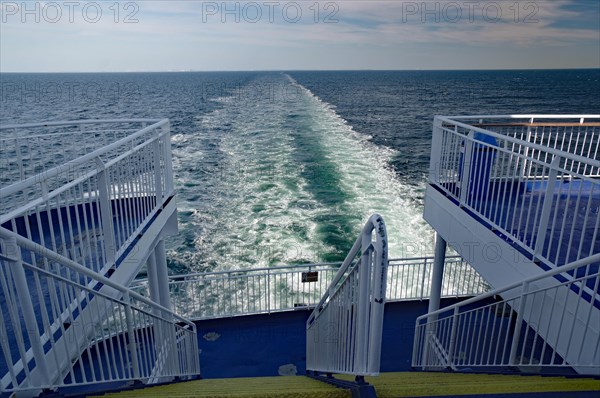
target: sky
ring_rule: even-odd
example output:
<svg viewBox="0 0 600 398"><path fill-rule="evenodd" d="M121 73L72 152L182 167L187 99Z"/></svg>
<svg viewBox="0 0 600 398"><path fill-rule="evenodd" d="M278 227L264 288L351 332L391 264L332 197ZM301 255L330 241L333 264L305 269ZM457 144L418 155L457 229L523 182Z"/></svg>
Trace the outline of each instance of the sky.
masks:
<svg viewBox="0 0 600 398"><path fill-rule="evenodd" d="M600 0L549 0L527 1L508 0L428 1L269 0L261 1L52 1L38 2L1 0L0 5L0 72L120 72L145 71L309 70L375 69L400 70L583 68L600 68Z"/></svg>

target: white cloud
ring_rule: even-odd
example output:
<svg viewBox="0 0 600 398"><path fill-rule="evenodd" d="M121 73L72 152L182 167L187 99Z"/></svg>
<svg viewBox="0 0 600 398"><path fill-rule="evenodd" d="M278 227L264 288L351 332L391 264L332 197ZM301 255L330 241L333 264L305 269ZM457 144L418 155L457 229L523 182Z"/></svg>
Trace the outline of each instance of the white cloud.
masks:
<svg viewBox="0 0 600 398"><path fill-rule="evenodd" d="M221 23L221 2L155 1L138 1L139 9L124 9L126 3L118 2L119 12L115 15L114 2L102 2L102 17L95 23L90 23L90 14L86 18L81 9L76 10L74 21L70 21L66 16L56 23L46 21L22 23L18 15L3 16L8 20L2 23L0 42L3 53L1 64L3 70L18 70L24 68L23 48L46 54L53 52L62 56L67 65L82 64L80 58L88 56L92 60L104 51L103 57L110 57L110 50L129 54L131 58L140 57L150 52L159 55L150 69L161 69L160 53L187 60L185 67L193 67L193 57L187 53L221 54L228 52L228 61L236 64L238 69L250 64L242 57L232 62L231 53L249 51L273 59L290 49L305 50L308 57L320 57L345 51L368 52L370 57L379 51L379 57L389 63L389 51L401 52L412 46L422 46L451 54L451 48L471 49L474 54L487 46L506 49L515 48L543 50L549 53L558 46L575 46L588 53L600 44L599 30L560 28L559 21L578 18L578 13L564 9L573 2L568 0L521 2L512 0L463 2L464 1L427 1L428 13L424 10L422 1L337 1L338 8L323 9L328 2L316 2L321 7L316 21L312 1L300 2L303 14L297 23L288 22L294 14L283 15L284 5L293 3L281 1L273 14L269 16L265 7L258 23L251 23L247 20L255 15L240 15L240 23L233 22L235 15L226 15L229 22ZM323 18L333 11L339 23L323 23ZM125 23L123 18L134 10L137 23ZM450 8L453 4L462 7L462 17L454 23L458 15ZM494 24L495 15L491 13L497 6L502 10L502 16ZM533 12L534 23L525 23L523 19ZM205 59L196 59L198 69L207 63ZM239 2L238 11L249 3ZM318 64L318 59L309 59L307 63ZM203 17L202 9L212 11ZM515 22L515 4L519 12ZM488 9L487 21L482 11ZM1 3L5 12L7 3ZM76 52L65 49L77 48ZM210 5L218 8L207 9Z"/></svg>

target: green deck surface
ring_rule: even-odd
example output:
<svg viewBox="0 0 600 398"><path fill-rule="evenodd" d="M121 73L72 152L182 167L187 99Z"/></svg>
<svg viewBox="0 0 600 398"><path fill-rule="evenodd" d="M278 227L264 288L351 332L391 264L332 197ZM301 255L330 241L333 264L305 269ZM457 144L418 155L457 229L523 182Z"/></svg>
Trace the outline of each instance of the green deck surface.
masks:
<svg viewBox="0 0 600 398"><path fill-rule="evenodd" d="M222 379L209 379L184 382L161 386L104 395L104 397L116 397L120 398L133 397L170 397L174 398L187 397L212 398L221 397L258 398L272 398L276 397L295 398L350 398L350 392L303 376L280 376L278 377L240 378Z"/></svg>
<svg viewBox="0 0 600 398"><path fill-rule="evenodd" d="M366 377L367 381L374 385L379 398L422 397L456 395L492 394L597 391L600 398L600 380L594 379L554 377L443 373L435 372L401 372L399 373L383 373L377 377ZM199 380L104 395L104 397L116 397L120 398L133 397L191 397L210 398L214 397L265 398L279 397L292 398L350 398L349 392L303 376L282 376L276 377L218 379ZM335 375L336 379L353 380L353 376Z"/></svg>
<svg viewBox="0 0 600 398"><path fill-rule="evenodd" d="M376 377L366 377L366 381L374 385L379 398L422 397L435 396L487 394L554 392L599 391L600 398L600 380L576 378L507 375L466 374L431 372L401 372L397 373L383 373ZM353 377L345 375L336 375L336 379L353 380Z"/></svg>

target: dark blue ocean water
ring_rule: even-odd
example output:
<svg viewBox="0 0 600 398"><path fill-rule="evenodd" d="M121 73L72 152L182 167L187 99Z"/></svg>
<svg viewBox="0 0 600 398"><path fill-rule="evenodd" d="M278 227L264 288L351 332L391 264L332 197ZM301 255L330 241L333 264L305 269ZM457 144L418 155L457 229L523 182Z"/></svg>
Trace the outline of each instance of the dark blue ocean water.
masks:
<svg viewBox="0 0 600 398"><path fill-rule="evenodd" d="M267 266L276 264L342 259L368 215L377 210L387 221L392 256L414 256L431 250L432 232L421 218L424 183L429 163L432 118L437 114L600 113L600 70L566 70L558 71L427 71L164 73L84 74L1 74L1 123L97 118L167 117L171 119L174 163L178 196L180 234L169 241L169 262L174 272Z"/></svg>

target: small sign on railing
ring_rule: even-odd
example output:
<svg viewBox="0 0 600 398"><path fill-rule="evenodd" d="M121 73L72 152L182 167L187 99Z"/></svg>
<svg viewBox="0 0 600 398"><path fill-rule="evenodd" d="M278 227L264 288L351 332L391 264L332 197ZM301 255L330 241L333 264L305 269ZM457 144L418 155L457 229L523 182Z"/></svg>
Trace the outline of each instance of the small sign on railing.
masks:
<svg viewBox="0 0 600 398"><path fill-rule="evenodd" d="M304 283L317 282L318 280L318 272L316 271L310 271L306 272L302 272L302 282Z"/></svg>

